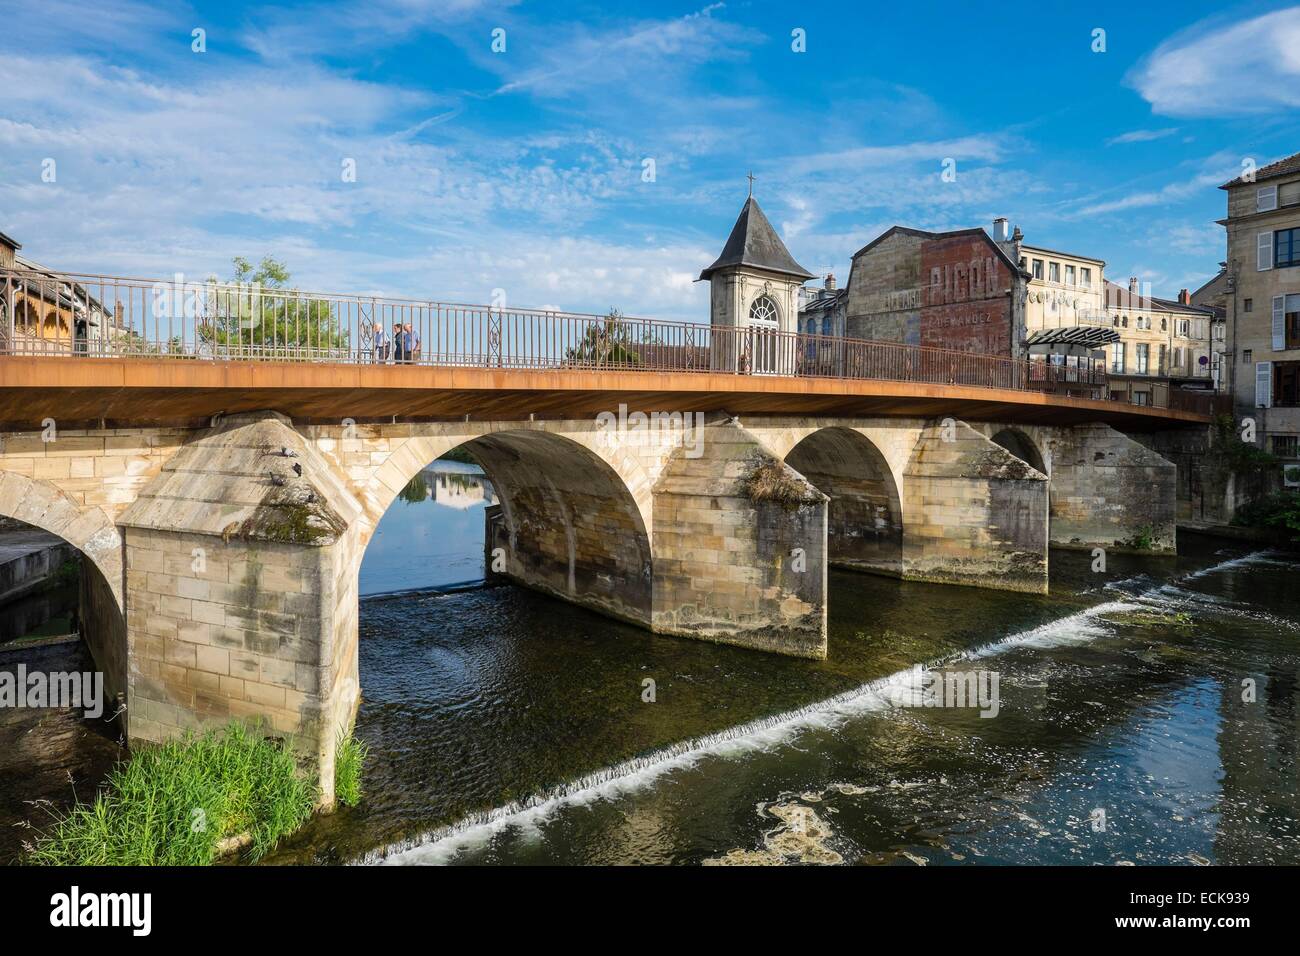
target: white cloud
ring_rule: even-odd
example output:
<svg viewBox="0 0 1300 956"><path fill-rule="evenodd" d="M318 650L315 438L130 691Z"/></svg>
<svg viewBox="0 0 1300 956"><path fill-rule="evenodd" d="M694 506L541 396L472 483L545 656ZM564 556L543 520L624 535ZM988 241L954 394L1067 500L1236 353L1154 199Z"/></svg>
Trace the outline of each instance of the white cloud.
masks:
<svg viewBox="0 0 1300 956"><path fill-rule="evenodd" d="M1173 116L1221 116L1257 114L1300 106L1300 7L1289 7L1241 22L1201 24L1162 43L1129 77L1129 81L1158 113Z"/></svg>
<svg viewBox="0 0 1300 956"><path fill-rule="evenodd" d="M1158 140L1172 135L1178 132L1178 128L1167 128L1155 130L1143 129L1134 130L1112 137L1105 142L1107 146Z"/></svg>

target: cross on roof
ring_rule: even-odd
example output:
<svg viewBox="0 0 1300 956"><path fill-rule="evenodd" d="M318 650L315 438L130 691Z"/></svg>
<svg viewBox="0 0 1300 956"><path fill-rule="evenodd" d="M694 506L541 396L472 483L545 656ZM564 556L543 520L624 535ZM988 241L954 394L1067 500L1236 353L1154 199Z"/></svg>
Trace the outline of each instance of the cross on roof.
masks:
<svg viewBox="0 0 1300 956"><path fill-rule="evenodd" d="M751 170L748 175L747 178L749 182L749 197L752 198L753 192L753 185L755 178Z"/></svg>

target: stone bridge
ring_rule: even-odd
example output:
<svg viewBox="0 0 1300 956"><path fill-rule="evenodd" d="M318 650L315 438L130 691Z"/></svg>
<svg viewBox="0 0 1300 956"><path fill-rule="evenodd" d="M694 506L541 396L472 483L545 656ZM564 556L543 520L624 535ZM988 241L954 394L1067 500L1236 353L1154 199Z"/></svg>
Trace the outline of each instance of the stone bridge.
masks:
<svg viewBox="0 0 1300 956"><path fill-rule="evenodd" d="M368 541L388 506L417 472L452 449L463 448L482 464L501 501L487 516L485 561L491 573L663 634L809 658L826 656L827 572L830 566L946 584L1042 592L1047 588L1048 546L1174 549L1175 467L1129 436L1204 425L1206 416L999 388L713 374L369 367L298 364L0 357L0 513L59 535L85 555L82 612L86 640L111 692L122 698L129 741L159 741L185 730L245 718L296 738L318 761L329 802L335 743L358 706L358 573Z"/></svg>

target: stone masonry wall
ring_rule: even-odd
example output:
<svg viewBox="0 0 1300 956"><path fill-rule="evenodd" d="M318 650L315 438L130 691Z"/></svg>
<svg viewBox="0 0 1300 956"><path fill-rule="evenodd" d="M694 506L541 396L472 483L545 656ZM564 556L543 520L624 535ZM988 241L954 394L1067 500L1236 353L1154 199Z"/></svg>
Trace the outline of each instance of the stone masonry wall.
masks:
<svg viewBox="0 0 1300 956"><path fill-rule="evenodd" d="M1176 466L1153 451L1101 423L1058 430L1052 453L1051 543L1079 547L1103 547L1173 553L1176 547Z"/></svg>
<svg viewBox="0 0 1300 956"><path fill-rule="evenodd" d="M775 502L756 503L745 494L743 480L762 462L780 463L763 451L753 437L735 425L719 424L707 429L701 458L675 453L655 487L653 630L803 657L826 657L826 498L793 470L786 469L787 476L808 501L792 509Z"/></svg>
<svg viewBox="0 0 1300 956"><path fill-rule="evenodd" d="M903 578L1041 593L1047 592L1048 478L963 423L947 420L924 430L917 444L903 481L904 513Z"/></svg>

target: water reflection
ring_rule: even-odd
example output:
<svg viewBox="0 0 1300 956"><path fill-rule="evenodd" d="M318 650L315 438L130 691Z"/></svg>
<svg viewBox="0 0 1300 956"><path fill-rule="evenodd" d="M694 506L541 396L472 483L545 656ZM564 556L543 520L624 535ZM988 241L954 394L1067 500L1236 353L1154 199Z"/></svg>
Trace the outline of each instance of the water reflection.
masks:
<svg viewBox="0 0 1300 956"><path fill-rule="evenodd" d="M484 573L483 546L484 508L497 502L491 483L477 466L449 461L436 461L415 475L386 512L368 546L360 572L360 595L371 596L481 581Z"/></svg>

